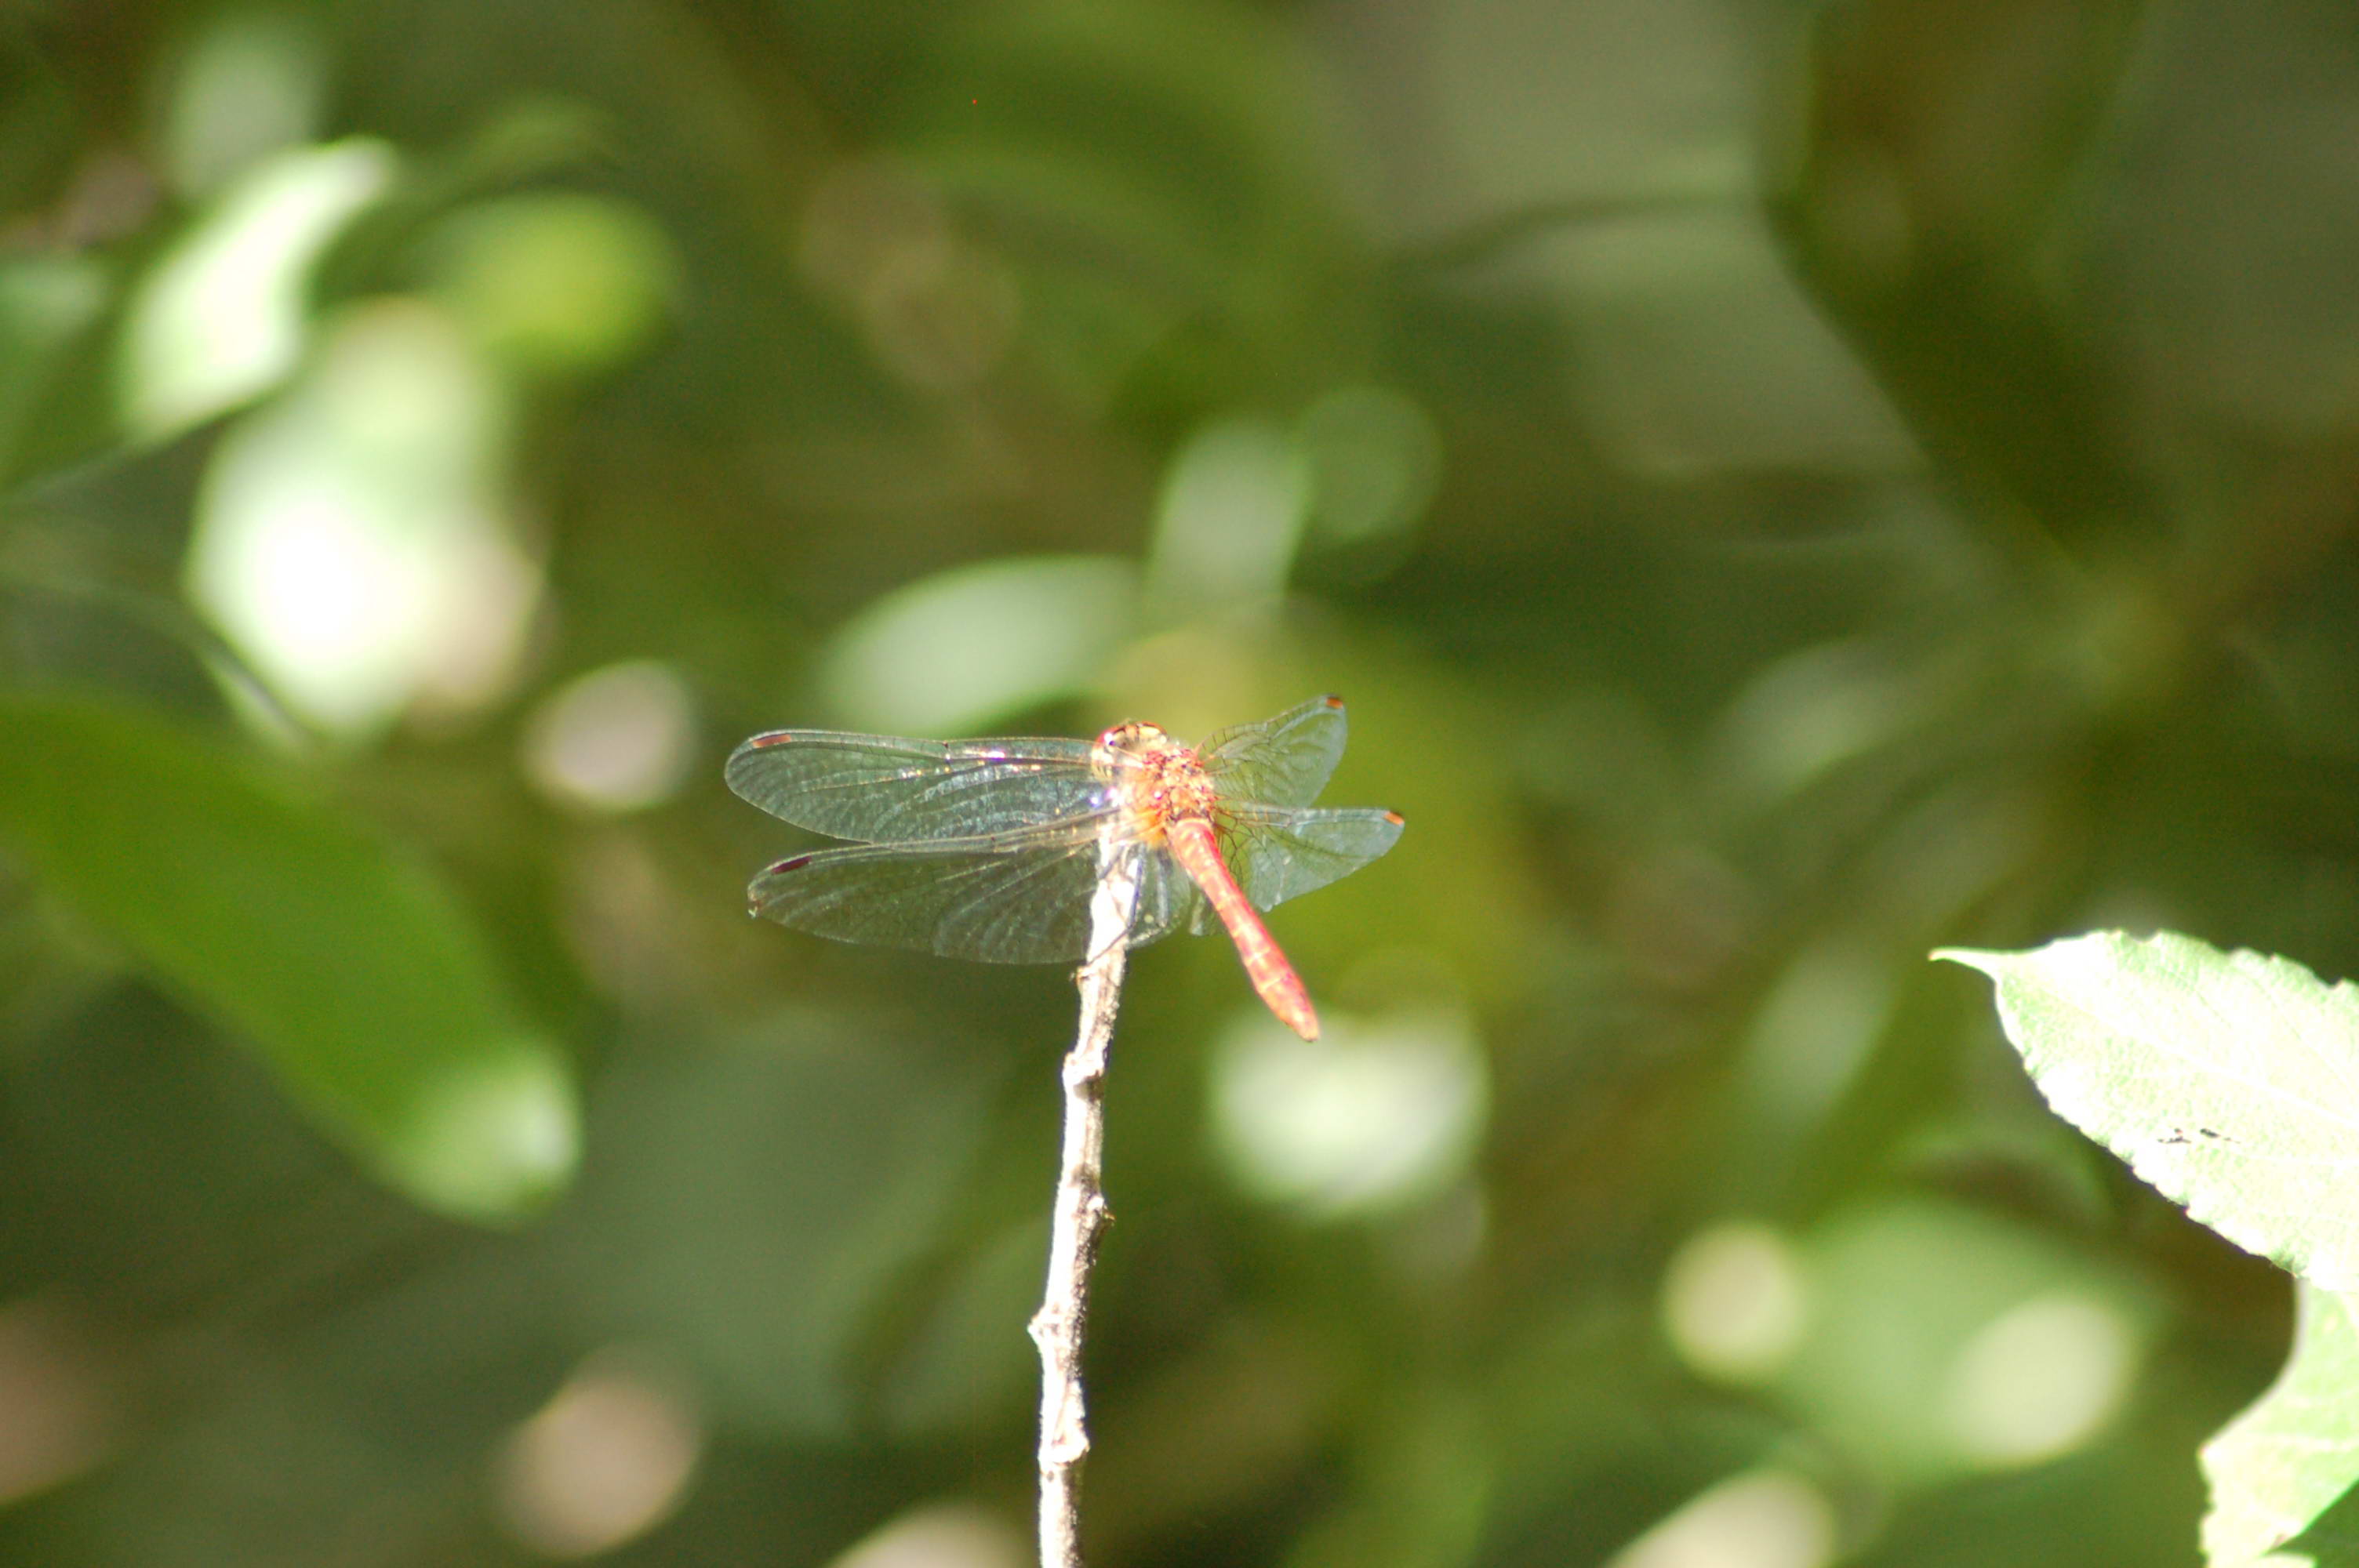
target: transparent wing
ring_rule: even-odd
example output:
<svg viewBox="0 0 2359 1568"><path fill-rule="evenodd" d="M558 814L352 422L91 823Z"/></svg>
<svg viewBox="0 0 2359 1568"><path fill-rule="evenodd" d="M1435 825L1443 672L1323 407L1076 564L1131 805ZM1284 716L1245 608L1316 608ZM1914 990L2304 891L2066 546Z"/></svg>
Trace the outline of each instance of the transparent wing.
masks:
<svg viewBox="0 0 2359 1568"><path fill-rule="evenodd" d="M840 941L886 946L986 962L1076 962L1088 956L1091 903L1099 866L1095 823L967 838L866 845L821 851L781 861L756 878L747 890L752 912L798 930ZM1147 944L1193 920L1201 895L1164 853L1136 845L1143 859L1139 900L1129 939L1133 946Z"/></svg>
<svg viewBox="0 0 2359 1568"><path fill-rule="evenodd" d="M1182 927L1194 930L1207 904L1196 884L1166 851L1141 848L1143 859L1140 891L1129 937L1130 946L1144 946Z"/></svg>
<svg viewBox="0 0 2359 1568"><path fill-rule="evenodd" d="M1197 748L1199 756L1226 798L1286 806L1307 806L1326 784L1340 759L1345 744L1346 728L1343 700L1336 696L1316 697L1268 720L1218 730Z"/></svg>
<svg viewBox="0 0 2359 1568"><path fill-rule="evenodd" d="M743 799L788 822L837 838L868 841L973 838L1089 815L1106 806L1104 785L1090 771L1091 742L1067 739L1041 738L942 741L810 730L787 730L756 736L739 746L725 764L726 782Z"/></svg>
<svg viewBox="0 0 2359 1568"><path fill-rule="evenodd" d="M1231 808L1223 829L1223 851L1232 872L1251 903L1264 910L1325 885L1384 855L1398 838L1405 824L1396 813L1370 808L1309 809L1270 806L1247 803ZM1200 933L1208 929L1208 910L1194 913L1191 928Z"/></svg>

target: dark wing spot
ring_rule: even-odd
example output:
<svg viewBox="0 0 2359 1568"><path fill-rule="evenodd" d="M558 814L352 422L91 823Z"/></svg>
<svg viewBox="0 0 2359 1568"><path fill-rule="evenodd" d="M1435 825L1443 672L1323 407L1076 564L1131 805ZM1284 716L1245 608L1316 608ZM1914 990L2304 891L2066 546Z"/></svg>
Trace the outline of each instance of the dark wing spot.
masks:
<svg viewBox="0 0 2359 1568"><path fill-rule="evenodd" d="M1397 812L1386 811L1385 816L1387 823L1397 827L1405 826L1405 820L1401 815Z"/></svg>
<svg viewBox="0 0 2359 1568"><path fill-rule="evenodd" d="M1344 700L1339 695L1328 694L1322 698L1328 708L1339 710L1344 707Z"/></svg>

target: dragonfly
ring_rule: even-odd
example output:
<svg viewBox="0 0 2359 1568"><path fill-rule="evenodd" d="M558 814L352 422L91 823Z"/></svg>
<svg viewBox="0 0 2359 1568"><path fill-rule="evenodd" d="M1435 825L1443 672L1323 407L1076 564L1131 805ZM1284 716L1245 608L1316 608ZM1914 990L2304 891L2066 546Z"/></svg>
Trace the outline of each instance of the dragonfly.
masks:
<svg viewBox="0 0 2359 1568"><path fill-rule="evenodd" d="M1218 923L1233 939L1256 991L1280 1021L1309 1041L1320 1027L1305 987L1257 913L1325 885L1384 855L1401 835L1403 817L1386 809L1312 807L1342 755L1347 729L1342 698L1325 695L1261 722L1223 729L1189 748L1148 722L1117 723L1091 741L1050 737L940 741L793 728L753 736L729 757L724 776L738 796L786 822L854 843L777 860L748 886L750 913L821 937L998 963L1074 962L1092 957L1092 901L1103 880L1117 868L1136 875L1127 944L1140 946L1183 927L1201 935Z"/></svg>

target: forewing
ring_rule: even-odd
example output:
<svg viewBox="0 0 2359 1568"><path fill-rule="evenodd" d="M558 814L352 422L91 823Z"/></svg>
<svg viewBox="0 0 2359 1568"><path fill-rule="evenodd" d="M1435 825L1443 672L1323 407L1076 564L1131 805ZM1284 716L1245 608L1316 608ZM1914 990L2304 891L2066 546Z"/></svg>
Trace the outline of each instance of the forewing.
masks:
<svg viewBox="0 0 2359 1568"><path fill-rule="evenodd" d="M796 929L839 941L891 946L991 963L1075 962L1088 956L1091 899L1098 875L1099 848L1093 824L1080 827L1001 834L986 838L864 845L817 852L781 861L756 877L747 889L752 912ZM1130 943L1149 943L1191 916L1195 905L1174 888L1166 856L1147 851Z"/></svg>
<svg viewBox="0 0 2359 1568"><path fill-rule="evenodd" d="M1231 871L1251 903L1264 910L1329 883L1384 855L1399 838L1404 823L1396 813L1370 808L1305 809L1247 806L1235 807L1227 819L1223 844ZM1196 930L1206 928L1201 913L1194 921Z"/></svg>
<svg viewBox="0 0 2359 1568"><path fill-rule="evenodd" d="M1106 803L1105 784L1090 772L1090 742L1052 738L945 741L790 729L756 736L736 748L724 770L730 787L745 800L788 822L837 838L874 842L975 838L1073 818L1101 810Z"/></svg>
<svg viewBox="0 0 2359 1568"><path fill-rule="evenodd" d="M1315 799L1334 771L1345 745L1346 728L1343 699L1329 696L1314 698L1266 721L1218 730L1196 749L1224 799L1301 807Z"/></svg>

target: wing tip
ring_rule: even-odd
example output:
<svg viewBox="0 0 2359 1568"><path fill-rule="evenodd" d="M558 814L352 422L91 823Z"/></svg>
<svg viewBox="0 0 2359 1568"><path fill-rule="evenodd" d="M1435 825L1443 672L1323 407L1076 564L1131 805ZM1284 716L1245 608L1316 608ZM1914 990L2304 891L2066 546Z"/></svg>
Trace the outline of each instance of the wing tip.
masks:
<svg viewBox="0 0 2359 1568"><path fill-rule="evenodd" d="M1389 825L1396 827L1405 827L1405 818L1397 811L1386 810L1383 814L1385 821Z"/></svg>
<svg viewBox="0 0 2359 1568"><path fill-rule="evenodd" d="M723 764L723 774L733 793L758 806L746 792L756 785L745 770L750 759L776 747L793 738L796 732L788 730L757 734L742 741L731 751Z"/></svg>
<svg viewBox="0 0 2359 1568"><path fill-rule="evenodd" d="M748 914L756 917L770 917L770 906L775 890L766 885L774 878L800 870L809 865L821 852L815 849L769 864L747 887L746 892Z"/></svg>
<svg viewBox="0 0 2359 1568"><path fill-rule="evenodd" d="M1340 711L1345 707L1344 700L1339 694L1327 693L1321 699L1329 709Z"/></svg>

